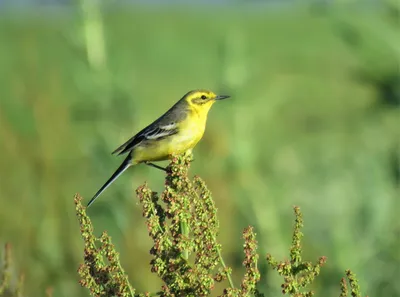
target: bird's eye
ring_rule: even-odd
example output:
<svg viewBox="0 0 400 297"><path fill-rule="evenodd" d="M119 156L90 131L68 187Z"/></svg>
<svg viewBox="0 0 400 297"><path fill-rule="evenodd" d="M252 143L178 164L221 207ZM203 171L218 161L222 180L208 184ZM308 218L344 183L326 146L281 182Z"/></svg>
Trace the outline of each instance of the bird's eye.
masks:
<svg viewBox="0 0 400 297"><path fill-rule="evenodd" d="M202 99L204 100L208 98L207 97L206 95L202 95L201 98Z"/></svg>

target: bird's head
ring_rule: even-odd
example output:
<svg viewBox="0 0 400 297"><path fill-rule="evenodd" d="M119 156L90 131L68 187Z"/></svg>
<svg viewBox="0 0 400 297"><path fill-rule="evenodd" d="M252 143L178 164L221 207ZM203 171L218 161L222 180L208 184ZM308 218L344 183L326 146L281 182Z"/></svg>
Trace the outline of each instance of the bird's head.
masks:
<svg viewBox="0 0 400 297"><path fill-rule="evenodd" d="M208 111L213 104L214 103L218 100L222 100L230 97L231 96L223 95L217 95L211 91L205 90L195 90L188 92L183 98L183 100L187 102L190 106L197 110L201 109L202 110L206 110Z"/></svg>

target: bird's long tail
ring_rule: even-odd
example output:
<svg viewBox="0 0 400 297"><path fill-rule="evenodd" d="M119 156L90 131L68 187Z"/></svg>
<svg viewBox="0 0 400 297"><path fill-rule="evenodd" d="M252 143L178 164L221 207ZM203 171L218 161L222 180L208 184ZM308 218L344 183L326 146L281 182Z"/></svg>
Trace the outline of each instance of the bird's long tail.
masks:
<svg viewBox="0 0 400 297"><path fill-rule="evenodd" d="M88 208L98 197L99 196L114 182L125 170L129 168L132 164L131 162L132 158L131 154L129 154L125 160L123 162L113 174L107 181L98 191L89 202L87 205Z"/></svg>

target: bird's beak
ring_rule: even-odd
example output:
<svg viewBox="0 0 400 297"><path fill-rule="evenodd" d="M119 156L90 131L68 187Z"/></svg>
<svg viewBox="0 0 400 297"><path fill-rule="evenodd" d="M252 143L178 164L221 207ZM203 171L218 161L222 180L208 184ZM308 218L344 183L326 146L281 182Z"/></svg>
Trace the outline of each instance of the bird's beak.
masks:
<svg viewBox="0 0 400 297"><path fill-rule="evenodd" d="M219 95L215 97L215 100L221 100L226 99L232 97L228 95Z"/></svg>

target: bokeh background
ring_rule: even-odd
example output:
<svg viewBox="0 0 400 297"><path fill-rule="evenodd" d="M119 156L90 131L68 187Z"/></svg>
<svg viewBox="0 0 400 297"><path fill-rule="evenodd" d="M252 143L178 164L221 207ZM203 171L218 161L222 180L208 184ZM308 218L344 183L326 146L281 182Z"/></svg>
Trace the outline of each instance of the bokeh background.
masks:
<svg viewBox="0 0 400 297"><path fill-rule="evenodd" d="M44 296L46 288L52 288L55 296L88 296L88 292L78 284L77 268L82 259L82 242L74 211L73 196L77 191L88 201L122 160L109 153L162 113L190 89L205 88L232 95L232 99L216 104L210 114L206 134L195 150L195 160L191 172L204 178L214 195L221 220L221 241L226 262L236 271L234 279L238 282L242 274L242 228L254 224L258 236L261 259L269 252L280 259L288 256L293 220L292 205L300 205L305 217L304 257L314 261L323 254L329 259L313 289L320 296L339 296L339 280L350 267L358 276L364 293L370 296L400 296L400 122L400 6L398 1L201 1L186 4L169 2L93 1L2 1L0 5L0 243L10 242L13 247L15 275L25 273L25 296ZM89 210L97 234L107 229L121 254L123 264L133 285L140 291L155 291L159 285L158 279L149 272L150 244L134 189L147 180L155 192L163 189L163 173L145 166L138 166L124 174ZM269 296L279 296L281 278L260 259L262 278L259 288Z"/></svg>

